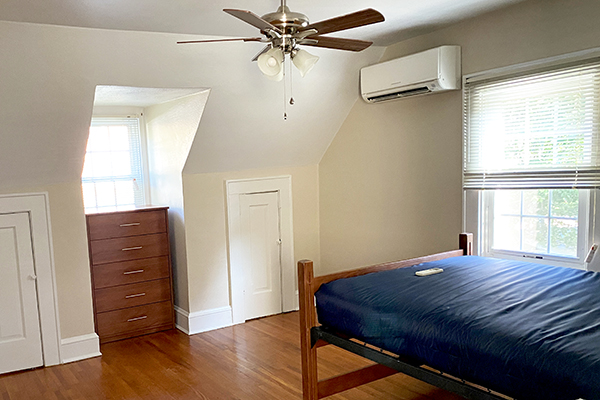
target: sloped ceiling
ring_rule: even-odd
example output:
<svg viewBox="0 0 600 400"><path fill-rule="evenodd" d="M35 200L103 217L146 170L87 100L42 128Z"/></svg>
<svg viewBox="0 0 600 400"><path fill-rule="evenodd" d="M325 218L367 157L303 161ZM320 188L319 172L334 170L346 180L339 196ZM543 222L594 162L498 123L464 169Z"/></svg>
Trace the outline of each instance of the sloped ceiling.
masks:
<svg viewBox="0 0 600 400"><path fill-rule="evenodd" d="M168 102L207 90L203 88L147 88L98 85L96 88L94 99L94 106L102 107L115 106L127 106L143 108Z"/></svg>
<svg viewBox="0 0 600 400"><path fill-rule="evenodd" d="M278 2L261 0L250 3L241 1L155 0L103 1L55 0L0 0L0 188L31 187L78 180L80 177L96 85L110 85L150 88L210 88L210 95L184 173L197 173L317 164L359 95L358 73L361 67L377 62L385 48L374 46L361 54L314 48L308 49L321 58L310 74L301 79L294 70L292 87L283 83L266 80L250 60L263 46L258 43L224 43L178 46L174 42L184 39L214 38L205 34L243 36L257 34L253 28L222 12L223 7L250 9L259 15L274 10ZM389 19L378 26L358 28L343 33L344 37L372 39L383 45L415 30L430 29L477 12L512 3L518 0L431 0L419 2L404 0L343 1L339 0L324 2L298 0L288 4L317 21L368 7L378 8ZM288 121L283 120L284 106L293 94L295 106L287 106Z"/></svg>
<svg viewBox="0 0 600 400"><path fill-rule="evenodd" d="M255 29L222 12L223 8L244 9L262 15L276 10L281 0L213 0L209 1L195 0L95 0L0 0L0 20L108 29L190 34L233 36L255 35ZM374 40L376 45L385 46L461 20L523 0L357 0L288 0L287 4L291 10L306 14L313 23L366 8L373 8L383 13L387 22L353 31L344 35L359 39Z"/></svg>
<svg viewBox="0 0 600 400"><path fill-rule="evenodd" d="M210 95L185 170L192 173L313 164L317 163L358 96L358 68L378 60L383 49L376 48L357 54L335 51L314 51L323 58L304 80L295 75L293 91L296 104L288 110L288 121L283 120L283 83L266 80L249 59L260 49L261 44L227 43L227 52L219 45L194 47L175 45L179 35L156 33L88 29L32 24L0 22L0 54L7 55L0 64L0 180L0 187L31 186L73 181L80 178L96 84L150 88L210 88Z"/></svg>

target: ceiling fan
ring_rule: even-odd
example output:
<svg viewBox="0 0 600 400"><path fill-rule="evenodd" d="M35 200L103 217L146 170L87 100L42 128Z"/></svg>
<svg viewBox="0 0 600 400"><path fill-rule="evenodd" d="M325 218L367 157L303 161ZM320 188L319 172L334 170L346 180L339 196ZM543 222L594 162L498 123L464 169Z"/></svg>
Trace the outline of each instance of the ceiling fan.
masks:
<svg viewBox="0 0 600 400"><path fill-rule="evenodd" d="M352 13L310 24L307 15L290 11L286 4L286 0L281 0L281 4L277 11L260 16L250 11L234 9L224 9L225 12L259 29L263 36L243 38L219 39L184 41L176 42L180 44L237 41L269 43L251 61L257 61L260 69L268 78L279 81L283 76L283 63L286 55L290 56L294 65L298 68L303 77L311 69L319 58L299 48L299 45L311 46L359 52L373 45L371 41L322 36L326 34L384 21L384 15L373 9L366 9Z"/></svg>

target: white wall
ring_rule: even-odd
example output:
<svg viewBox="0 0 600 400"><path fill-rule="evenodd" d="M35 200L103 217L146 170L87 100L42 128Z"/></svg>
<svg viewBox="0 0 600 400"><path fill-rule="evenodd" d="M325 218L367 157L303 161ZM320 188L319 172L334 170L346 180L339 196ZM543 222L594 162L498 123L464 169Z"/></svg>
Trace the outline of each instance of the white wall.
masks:
<svg viewBox="0 0 600 400"><path fill-rule="evenodd" d="M230 305L228 249L227 240L227 229L225 180L292 175L293 230L295 259L308 258L319 261L318 217L318 166L313 166L282 168L207 174L183 174L185 205L186 239L188 259L188 281L190 302L188 311L193 312L207 311L224 307Z"/></svg>
<svg viewBox="0 0 600 400"><path fill-rule="evenodd" d="M199 93L164 103L148 107L144 110L148 148L148 162L149 166L151 203L157 205L169 205L169 227L170 231L174 280L175 304L184 309L188 310L187 262L182 172L197 131L199 123L210 91L206 90Z"/></svg>

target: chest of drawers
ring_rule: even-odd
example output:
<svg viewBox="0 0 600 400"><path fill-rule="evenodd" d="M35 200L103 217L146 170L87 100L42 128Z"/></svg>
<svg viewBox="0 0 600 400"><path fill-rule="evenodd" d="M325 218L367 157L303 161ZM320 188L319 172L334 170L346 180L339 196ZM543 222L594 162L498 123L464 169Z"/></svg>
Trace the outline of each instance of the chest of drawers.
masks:
<svg viewBox="0 0 600 400"><path fill-rule="evenodd" d="M95 327L101 343L104 343L174 328L174 320L172 281L168 227L167 207L155 207L117 212L93 214L86 215L94 302Z"/></svg>

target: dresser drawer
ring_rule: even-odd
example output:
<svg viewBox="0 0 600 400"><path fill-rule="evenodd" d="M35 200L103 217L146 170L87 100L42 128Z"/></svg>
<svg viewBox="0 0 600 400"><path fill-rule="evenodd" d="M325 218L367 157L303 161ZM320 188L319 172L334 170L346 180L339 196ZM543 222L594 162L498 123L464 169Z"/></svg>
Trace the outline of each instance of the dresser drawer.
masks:
<svg viewBox="0 0 600 400"><path fill-rule="evenodd" d="M170 300L171 295L170 288L170 279L162 279L160 280L144 282L95 290L96 313L104 312L147 304Z"/></svg>
<svg viewBox="0 0 600 400"><path fill-rule="evenodd" d="M97 315L97 332L101 339L107 337L116 335L165 325L172 324L173 320L173 312L170 300L165 302L157 303L114 311L99 313Z"/></svg>
<svg viewBox="0 0 600 400"><path fill-rule="evenodd" d="M145 258L164 256L169 254L167 233L162 234L157 234L113 239L95 240L90 242L92 263L93 265L131 260Z"/></svg>
<svg viewBox="0 0 600 400"><path fill-rule="evenodd" d="M162 257L150 258L123 262L97 265L93 265L94 288L97 289L158 279L164 278L168 278L170 273L169 266L169 261L167 255Z"/></svg>
<svg viewBox="0 0 600 400"><path fill-rule="evenodd" d="M94 240L151 234L165 232L166 230L166 213L164 209L159 210L124 212L105 214L96 214L88 215L88 227L90 240Z"/></svg>

